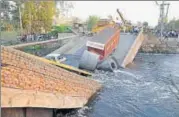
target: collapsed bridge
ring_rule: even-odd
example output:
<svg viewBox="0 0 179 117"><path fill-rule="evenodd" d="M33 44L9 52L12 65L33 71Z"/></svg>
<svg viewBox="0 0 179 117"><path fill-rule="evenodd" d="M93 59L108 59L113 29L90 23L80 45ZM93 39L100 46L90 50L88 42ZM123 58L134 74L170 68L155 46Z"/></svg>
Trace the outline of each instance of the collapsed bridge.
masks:
<svg viewBox="0 0 179 117"><path fill-rule="evenodd" d="M144 37L143 28L137 35L125 33L120 33L118 37L118 34L116 34L120 32L111 31L114 29L110 28L105 29L94 36L92 37L79 37L78 39L72 40L71 40L60 48L56 50L49 54L62 54L69 55L73 58L79 58L76 60L71 60L71 58L65 62L63 63L73 66L78 67L82 66L85 69L93 70L97 68L97 67L101 69L114 69L110 66L115 62L115 64L118 68L120 67L124 68L133 61L144 40ZM95 51L98 50L94 46L99 45L106 45L104 44L99 43L104 41L105 40L112 40L110 45L109 41L107 41L107 45L111 46L115 43L117 43L117 48L115 45L115 51L110 51L113 53L110 53L106 56L102 62L102 65L99 61L101 54L107 52L103 49L102 51L105 51L105 52L101 52L101 50ZM93 45L94 50L90 51L87 50L91 50L91 46L89 49L88 46L90 41L90 44L92 40L94 44ZM116 58L113 60L109 59L111 58ZM76 65L73 65L75 61ZM109 33L110 31L110 34L106 34Z"/></svg>
<svg viewBox="0 0 179 117"><path fill-rule="evenodd" d="M53 109L52 108L62 109L69 108L78 108L82 107L87 104L89 100L102 86L95 81L91 79L83 77L63 69L58 67L41 61L41 60L37 59L33 56L12 48L2 46L1 49L2 70L1 71L1 97L2 117L9 117L15 115L18 117L41 116L41 111L46 113L51 114ZM36 108L40 108L35 111L30 110L31 107ZM48 111L41 109L47 107ZM22 115L25 111L28 115ZM39 113L37 112L39 109ZM13 111L18 110L20 111Z"/></svg>

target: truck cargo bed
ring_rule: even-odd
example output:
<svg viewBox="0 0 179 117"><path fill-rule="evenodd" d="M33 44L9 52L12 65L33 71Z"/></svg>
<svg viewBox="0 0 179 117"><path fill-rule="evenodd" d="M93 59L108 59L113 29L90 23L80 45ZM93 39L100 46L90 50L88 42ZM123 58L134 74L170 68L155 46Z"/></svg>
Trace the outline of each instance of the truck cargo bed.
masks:
<svg viewBox="0 0 179 117"><path fill-rule="evenodd" d="M108 28L107 28L100 32L96 35L94 35L94 36L89 38L89 42L90 41L98 43L105 44L115 33L116 31L117 30L111 27L110 27Z"/></svg>

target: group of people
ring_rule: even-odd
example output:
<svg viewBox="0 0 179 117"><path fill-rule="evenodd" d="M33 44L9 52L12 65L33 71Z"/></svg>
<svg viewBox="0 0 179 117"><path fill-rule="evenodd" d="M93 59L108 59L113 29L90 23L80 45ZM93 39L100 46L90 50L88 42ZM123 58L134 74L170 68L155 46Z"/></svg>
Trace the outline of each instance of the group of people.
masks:
<svg viewBox="0 0 179 117"><path fill-rule="evenodd" d="M29 40L35 40L35 34L33 33L29 34L23 34L17 37L18 40L22 42L27 42Z"/></svg>
<svg viewBox="0 0 179 117"><path fill-rule="evenodd" d="M175 30L170 30L168 31L163 31L163 34L162 32L163 37L168 38L178 38L179 34L179 32L178 32ZM158 30L154 33L158 36L162 35L161 34L159 30Z"/></svg>
<svg viewBox="0 0 179 117"><path fill-rule="evenodd" d="M169 37L178 38L178 32L174 30L170 30L170 31L163 32L163 34L167 39Z"/></svg>
<svg viewBox="0 0 179 117"><path fill-rule="evenodd" d="M25 34L21 36L18 37L18 41L19 40L22 42L32 41L45 39L49 39L51 37L49 35L45 34L40 34L38 35L34 33L30 33L32 34Z"/></svg>
<svg viewBox="0 0 179 117"><path fill-rule="evenodd" d="M132 31L133 33L138 34L140 30L140 28L136 26L133 26Z"/></svg>

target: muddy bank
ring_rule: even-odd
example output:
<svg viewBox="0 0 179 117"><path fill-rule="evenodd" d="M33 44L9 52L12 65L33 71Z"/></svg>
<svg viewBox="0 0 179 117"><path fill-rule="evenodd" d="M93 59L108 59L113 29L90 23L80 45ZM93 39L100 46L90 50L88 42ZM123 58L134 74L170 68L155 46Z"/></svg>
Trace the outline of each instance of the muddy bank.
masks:
<svg viewBox="0 0 179 117"><path fill-rule="evenodd" d="M179 39L177 38L170 38L161 40L153 35L149 33L147 34L145 34L145 39L139 51L139 52L146 53L158 53L173 54L179 53Z"/></svg>

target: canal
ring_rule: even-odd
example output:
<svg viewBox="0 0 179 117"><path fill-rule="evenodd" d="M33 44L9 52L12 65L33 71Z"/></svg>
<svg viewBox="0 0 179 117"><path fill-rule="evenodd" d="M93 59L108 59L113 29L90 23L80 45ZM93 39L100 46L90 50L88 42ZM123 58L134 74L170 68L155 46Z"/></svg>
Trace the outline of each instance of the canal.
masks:
<svg viewBox="0 0 179 117"><path fill-rule="evenodd" d="M94 79L102 83L104 87L102 91L98 93L95 99L87 106L81 109L71 112L66 115L68 117L179 117L179 55L171 54L167 55L163 54L146 54L140 53L135 57L134 64L130 66L130 67L126 69L122 69L118 70L113 73L101 71L95 71Z"/></svg>

